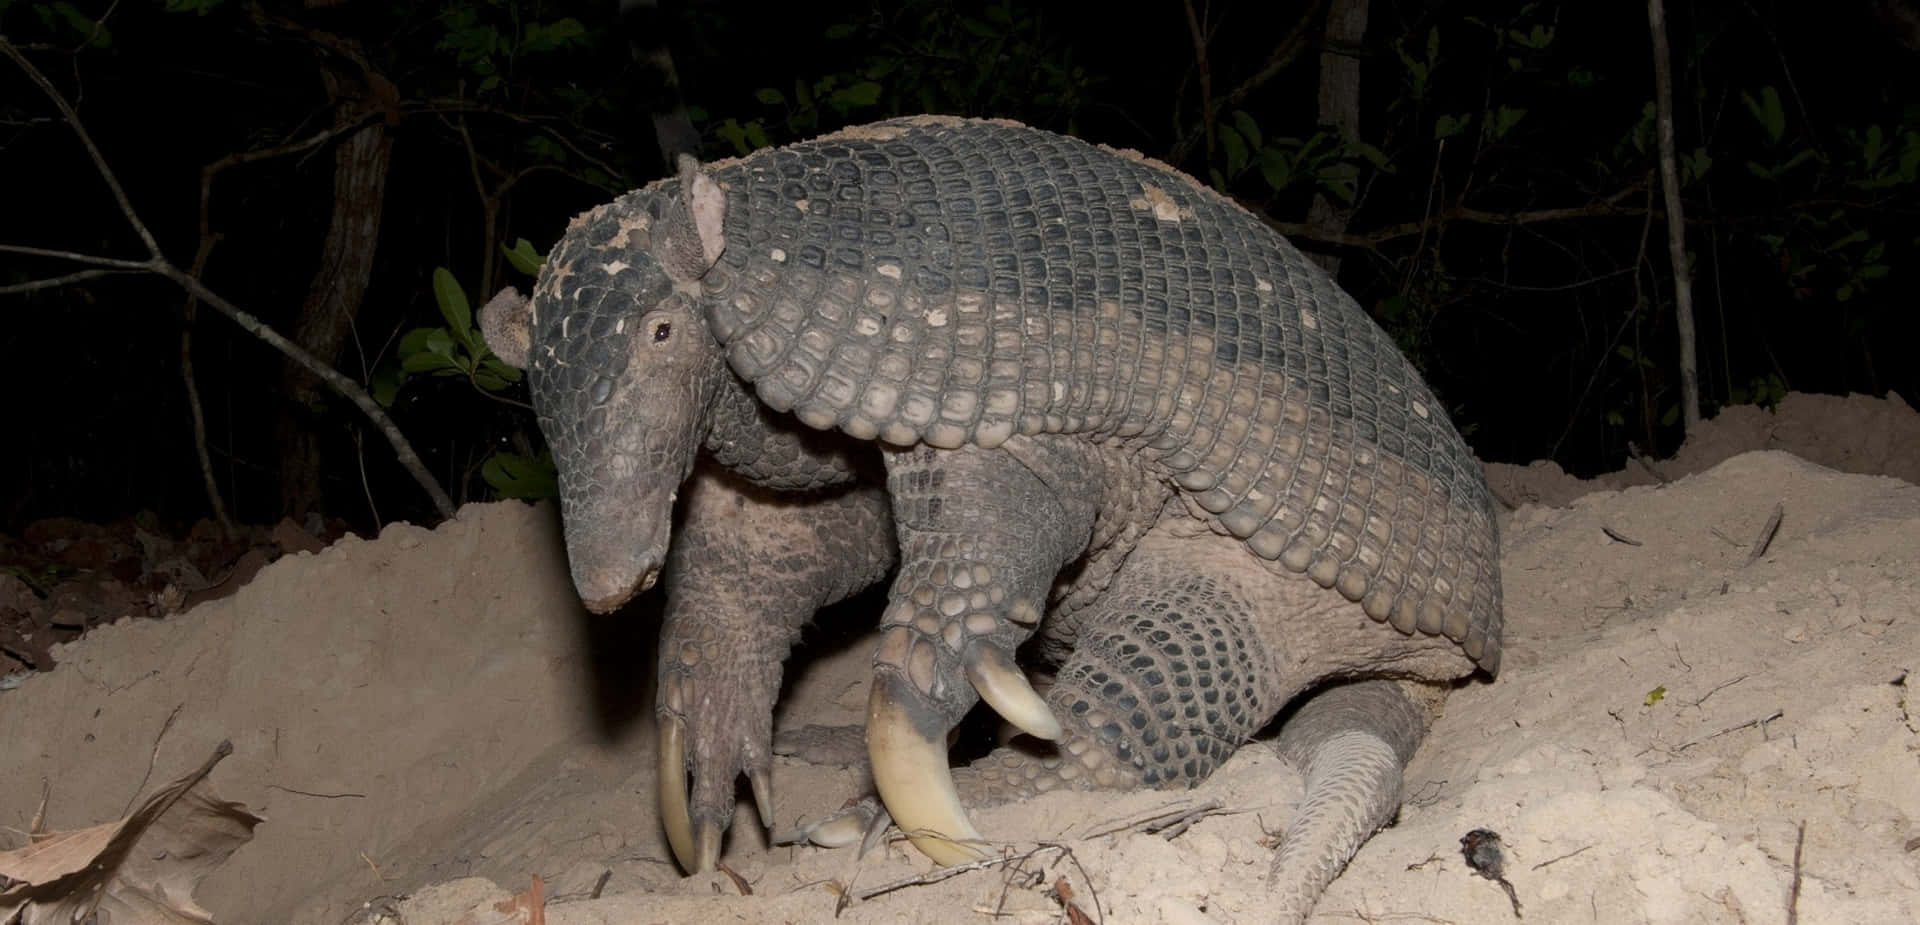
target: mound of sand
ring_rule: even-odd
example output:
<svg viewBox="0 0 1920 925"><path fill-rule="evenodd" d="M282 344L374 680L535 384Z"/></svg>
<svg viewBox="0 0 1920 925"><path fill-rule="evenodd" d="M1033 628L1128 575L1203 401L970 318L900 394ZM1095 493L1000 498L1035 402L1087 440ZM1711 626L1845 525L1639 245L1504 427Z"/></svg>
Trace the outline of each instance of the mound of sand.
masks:
<svg viewBox="0 0 1920 925"><path fill-rule="evenodd" d="M677 876L653 809L649 627L587 618L570 589L550 508L475 504L434 532L405 526L276 561L237 594L164 620L122 620L58 650L59 667L0 695L0 822L20 844L46 785L48 824L66 830L118 818L137 794L194 766L223 738L237 749L212 775L213 787L268 818L197 897L224 922L529 922L532 913L495 906L542 878L546 923L837 921L1067 921L1066 901L1099 922L1262 921L1270 839L1300 798L1298 777L1262 743L1250 744L1196 791L1057 795L976 814L976 825L1023 856L1017 863L853 899L931 868L902 844L859 860L853 852L765 847L744 807L724 858L736 875ZM1778 451L1738 453L1666 484L1591 491L1559 508L1525 504L1503 522L1509 641L1501 679L1458 689L1410 770L1401 822L1373 839L1322 900L1316 920L1508 921L1513 914L1503 888L1468 871L1458 840L1476 827L1499 832L1514 893L1531 922L1782 922L1792 901L1802 923L1920 921L1920 676L1920 487L1893 478L1842 473ZM867 644L857 641L800 669L778 723L854 723L865 705ZM854 772L782 760L774 768L779 825L831 811L861 786ZM1132 824L1156 814L1213 806L1172 840ZM1777 504L1782 523L1762 556L1751 547Z"/></svg>

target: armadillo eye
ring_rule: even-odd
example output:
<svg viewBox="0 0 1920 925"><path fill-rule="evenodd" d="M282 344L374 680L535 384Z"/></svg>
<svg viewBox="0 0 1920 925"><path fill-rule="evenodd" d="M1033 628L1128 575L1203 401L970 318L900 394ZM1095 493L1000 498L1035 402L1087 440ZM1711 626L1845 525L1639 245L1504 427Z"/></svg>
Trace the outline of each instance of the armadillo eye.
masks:
<svg viewBox="0 0 1920 925"><path fill-rule="evenodd" d="M660 343L669 339L671 335L671 326L670 322L661 321L655 325L652 332L652 341L655 343Z"/></svg>

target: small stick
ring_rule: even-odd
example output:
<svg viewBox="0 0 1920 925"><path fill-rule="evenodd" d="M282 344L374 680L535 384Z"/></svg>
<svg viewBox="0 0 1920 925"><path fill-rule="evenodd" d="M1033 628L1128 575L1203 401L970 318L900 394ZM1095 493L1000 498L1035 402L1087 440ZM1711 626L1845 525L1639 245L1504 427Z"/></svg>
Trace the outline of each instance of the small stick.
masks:
<svg viewBox="0 0 1920 925"><path fill-rule="evenodd" d="M1643 543L1626 536L1607 525L1601 524L1601 530L1610 538L1618 542L1637 547L1643 546Z"/></svg>
<svg viewBox="0 0 1920 925"><path fill-rule="evenodd" d="M993 868L1027 861L1043 851L1051 850L1069 853L1063 846L1044 845L1022 853L1001 855L936 869L917 875L863 890L853 895L855 899L864 900L911 886L926 885L940 882L963 873Z"/></svg>
<svg viewBox="0 0 1920 925"><path fill-rule="evenodd" d="M1531 869L1536 871L1558 862L1578 855L1590 849L1594 845L1590 844L1573 851L1534 865Z"/></svg>
<svg viewBox="0 0 1920 925"><path fill-rule="evenodd" d="M1786 915L1786 925L1798 925L1797 904L1801 889L1802 877L1802 855L1806 824L1804 819L1799 823L1796 840L1793 863L1792 878Z"/></svg>
<svg viewBox="0 0 1920 925"><path fill-rule="evenodd" d="M1131 822L1117 824L1090 834L1084 837L1091 839L1126 831L1140 831L1148 834L1163 833L1163 837L1170 840L1182 834L1196 822L1211 815L1228 814L1220 800L1215 799L1196 806L1180 806L1168 809Z"/></svg>
<svg viewBox="0 0 1920 925"><path fill-rule="evenodd" d="M723 861L716 861L716 868L730 878L741 895L746 896L753 895L753 890L750 884L739 874L733 870Z"/></svg>
<svg viewBox="0 0 1920 925"><path fill-rule="evenodd" d="M1784 511L1783 504L1776 503L1769 518L1761 530L1750 551L1746 564L1751 564L1764 555L1775 536L1781 523Z"/></svg>
<svg viewBox="0 0 1920 925"><path fill-rule="evenodd" d="M1681 751L1694 746L1730 733L1757 726L1762 726L1783 716L1783 710L1776 709L1769 715L1724 729L1702 738L1685 743L1677 747L1675 751Z"/></svg>

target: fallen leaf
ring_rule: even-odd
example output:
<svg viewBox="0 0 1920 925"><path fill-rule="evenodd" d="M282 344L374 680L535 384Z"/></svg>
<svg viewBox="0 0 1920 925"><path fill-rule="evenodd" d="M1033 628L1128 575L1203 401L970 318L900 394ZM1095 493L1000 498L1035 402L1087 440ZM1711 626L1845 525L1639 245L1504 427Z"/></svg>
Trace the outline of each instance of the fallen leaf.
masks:
<svg viewBox="0 0 1920 925"><path fill-rule="evenodd" d="M116 925L204 925L213 919L192 900L192 893L202 879L251 838L253 827L264 820L237 803L219 800L203 782L213 767L233 751L230 743L222 742L199 769L159 789L126 819L72 832L52 832L19 849L0 853L0 877L8 884L0 894L0 922L28 925L69 925L97 914Z"/></svg>

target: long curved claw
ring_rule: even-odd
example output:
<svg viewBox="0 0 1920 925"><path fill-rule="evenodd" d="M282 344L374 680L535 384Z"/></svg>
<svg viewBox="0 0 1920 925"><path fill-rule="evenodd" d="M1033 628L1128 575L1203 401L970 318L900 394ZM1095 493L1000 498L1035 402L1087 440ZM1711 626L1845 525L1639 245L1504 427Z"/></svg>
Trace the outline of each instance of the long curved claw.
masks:
<svg viewBox="0 0 1920 925"><path fill-rule="evenodd" d="M688 869L695 874L716 870L721 848L722 832L721 827L711 819L701 819L694 823L694 837L693 841L697 864Z"/></svg>
<svg viewBox="0 0 1920 925"><path fill-rule="evenodd" d="M763 828L771 830L774 824L774 805L769 773L765 769L756 768L747 772L754 802Z"/></svg>
<svg viewBox="0 0 1920 925"><path fill-rule="evenodd" d="M976 691L1000 716L1025 733L1049 741L1059 739L1065 731L1046 703L1032 688L1019 668L1005 650L991 644L979 642L971 646L963 659L965 675Z"/></svg>
<svg viewBox="0 0 1920 925"><path fill-rule="evenodd" d="M875 677L871 691L867 719L869 754L873 779L887 810L918 849L941 865L960 864L987 856L976 845L984 841L967 818L959 799L947 761L946 723L920 704L919 695L905 678L887 671Z"/></svg>
<svg viewBox="0 0 1920 925"><path fill-rule="evenodd" d="M703 868L697 867L693 831L689 820L684 727L679 721L663 717L658 722L658 793L661 816L671 849L682 867L690 872L700 872Z"/></svg>

